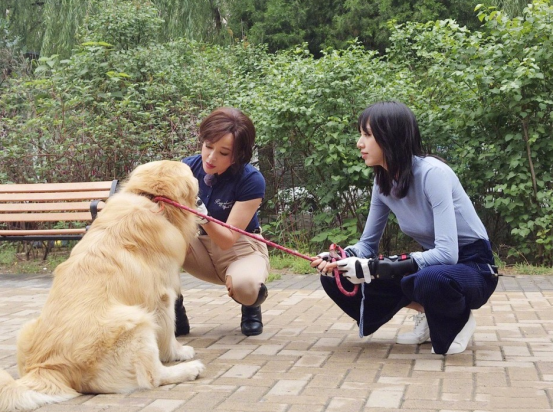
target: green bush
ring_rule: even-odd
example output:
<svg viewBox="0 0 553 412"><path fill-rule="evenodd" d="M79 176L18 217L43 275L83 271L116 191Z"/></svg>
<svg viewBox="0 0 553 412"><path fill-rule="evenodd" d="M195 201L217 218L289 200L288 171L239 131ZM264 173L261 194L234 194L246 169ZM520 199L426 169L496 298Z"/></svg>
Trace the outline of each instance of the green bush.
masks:
<svg viewBox="0 0 553 412"><path fill-rule="evenodd" d="M137 164L161 158L178 158L198 151L196 139L199 119L219 105L238 106L251 116L258 130L258 163L267 180L267 196L261 210L267 237L284 244L318 252L334 242L344 246L359 238L367 214L373 175L358 157L356 124L359 112L376 100L397 99L407 103L418 117L426 149L446 159L459 176L485 222L496 251L510 250L513 258L537 264L553 263L553 139L553 86L552 7L550 1L539 0L528 6L522 17L510 18L495 10L477 10L483 25L481 31L471 31L449 20L391 26L391 45L385 57L353 43L345 50L328 50L315 59L304 45L290 51L273 54L244 42L226 48L180 39L167 43L152 43L158 27L154 9L148 4L135 14L137 3L129 1L126 8L113 2L88 17L81 33L83 41L66 60L55 56L41 58L35 72L7 77L0 90L0 183L123 179ZM408 251L414 245L400 233L393 217L382 239L382 253ZM113 6L119 14L105 33L101 26L110 20ZM151 17L152 21L137 28L135 21Z"/></svg>

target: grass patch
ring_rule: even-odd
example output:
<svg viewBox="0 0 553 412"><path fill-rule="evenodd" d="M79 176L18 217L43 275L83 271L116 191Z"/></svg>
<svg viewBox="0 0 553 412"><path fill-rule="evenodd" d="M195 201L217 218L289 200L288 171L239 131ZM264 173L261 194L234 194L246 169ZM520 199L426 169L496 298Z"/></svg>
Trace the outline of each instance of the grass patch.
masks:
<svg viewBox="0 0 553 412"><path fill-rule="evenodd" d="M269 283L276 280L280 280L282 278L281 274L277 273L270 273L266 281L268 283Z"/></svg>
<svg viewBox="0 0 553 412"><path fill-rule="evenodd" d="M525 261L512 264L508 264L504 261L496 254L494 252L494 257L495 261L498 266L500 274L511 275L539 275L544 276L553 275L553 267L547 266L538 266L529 264Z"/></svg>
<svg viewBox="0 0 553 412"><path fill-rule="evenodd" d="M290 255L276 255L270 255L270 264L272 269L279 270L288 270L295 274L311 274L316 270L310 267L310 262L304 259Z"/></svg>
<svg viewBox="0 0 553 412"><path fill-rule="evenodd" d="M68 258L71 249L66 247L61 248L57 247L53 249L48 255L46 260L41 259L45 250L40 248L32 251L28 259L25 252L19 252L14 244L5 244L0 247L0 273L15 274L29 274L52 273L57 266Z"/></svg>
<svg viewBox="0 0 553 412"><path fill-rule="evenodd" d="M539 266L530 265L528 264L518 263L513 265L507 266L500 268L500 273L512 275L539 275L544 276L553 275L553 267Z"/></svg>
<svg viewBox="0 0 553 412"><path fill-rule="evenodd" d="M9 266L13 264L15 262L16 258L15 248L11 247L7 247L5 246L0 248L0 265L3 266Z"/></svg>
<svg viewBox="0 0 553 412"><path fill-rule="evenodd" d="M52 273L59 264L66 260L67 256L49 256L46 261L41 258L19 260L17 258L12 261L7 263L1 261L0 269L3 273L18 274L29 274Z"/></svg>

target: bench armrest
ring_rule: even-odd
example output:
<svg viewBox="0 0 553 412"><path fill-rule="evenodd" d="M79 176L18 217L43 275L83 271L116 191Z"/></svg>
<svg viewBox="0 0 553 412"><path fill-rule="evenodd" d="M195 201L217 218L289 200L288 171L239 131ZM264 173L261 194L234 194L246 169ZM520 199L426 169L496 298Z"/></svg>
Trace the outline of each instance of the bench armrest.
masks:
<svg viewBox="0 0 553 412"><path fill-rule="evenodd" d="M90 210L92 218L92 222L96 219L98 212L98 204L104 200L92 200L90 206ZM109 196L112 196L117 190L119 181L117 180L113 180L111 186L109 194Z"/></svg>
<svg viewBox="0 0 553 412"><path fill-rule="evenodd" d="M96 219L98 212L98 206L100 202L103 202L103 200L92 200L90 206L90 212L92 217L92 221L94 221Z"/></svg>

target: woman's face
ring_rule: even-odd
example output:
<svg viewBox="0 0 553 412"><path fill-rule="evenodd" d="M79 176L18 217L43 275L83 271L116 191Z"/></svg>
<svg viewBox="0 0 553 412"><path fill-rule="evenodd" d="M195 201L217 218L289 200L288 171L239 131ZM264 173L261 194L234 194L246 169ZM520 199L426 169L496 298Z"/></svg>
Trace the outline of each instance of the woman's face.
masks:
<svg viewBox="0 0 553 412"><path fill-rule="evenodd" d="M233 163L233 153L234 137L230 132L216 142L206 141L203 142L201 153L202 159L202 163L204 171L209 174L223 174Z"/></svg>
<svg viewBox="0 0 553 412"><path fill-rule="evenodd" d="M386 169L385 159L382 150L376 141L372 133L369 123L367 121L366 127L367 133L361 129L361 135L357 142L357 148L361 151L361 156L367 166L381 166Z"/></svg>

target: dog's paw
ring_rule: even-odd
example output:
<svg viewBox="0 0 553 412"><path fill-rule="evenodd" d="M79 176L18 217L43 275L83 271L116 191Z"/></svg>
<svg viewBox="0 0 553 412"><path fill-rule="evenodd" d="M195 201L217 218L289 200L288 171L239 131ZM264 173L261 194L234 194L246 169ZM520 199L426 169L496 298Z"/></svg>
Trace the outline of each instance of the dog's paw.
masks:
<svg viewBox="0 0 553 412"><path fill-rule="evenodd" d="M205 368L204 364L199 360L195 360L187 363L186 364L189 369L190 375L190 380L194 380L198 378L203 372Z"/></svg>
<svg viewBox="0 0 553 412"><path fill-rule="evenodd" d="M179 360L183 361L185 360L189 360L193 358L195 354L193 347L184 345L185 346L180 346L176 354L175 359L175 360Z"/></svg>

